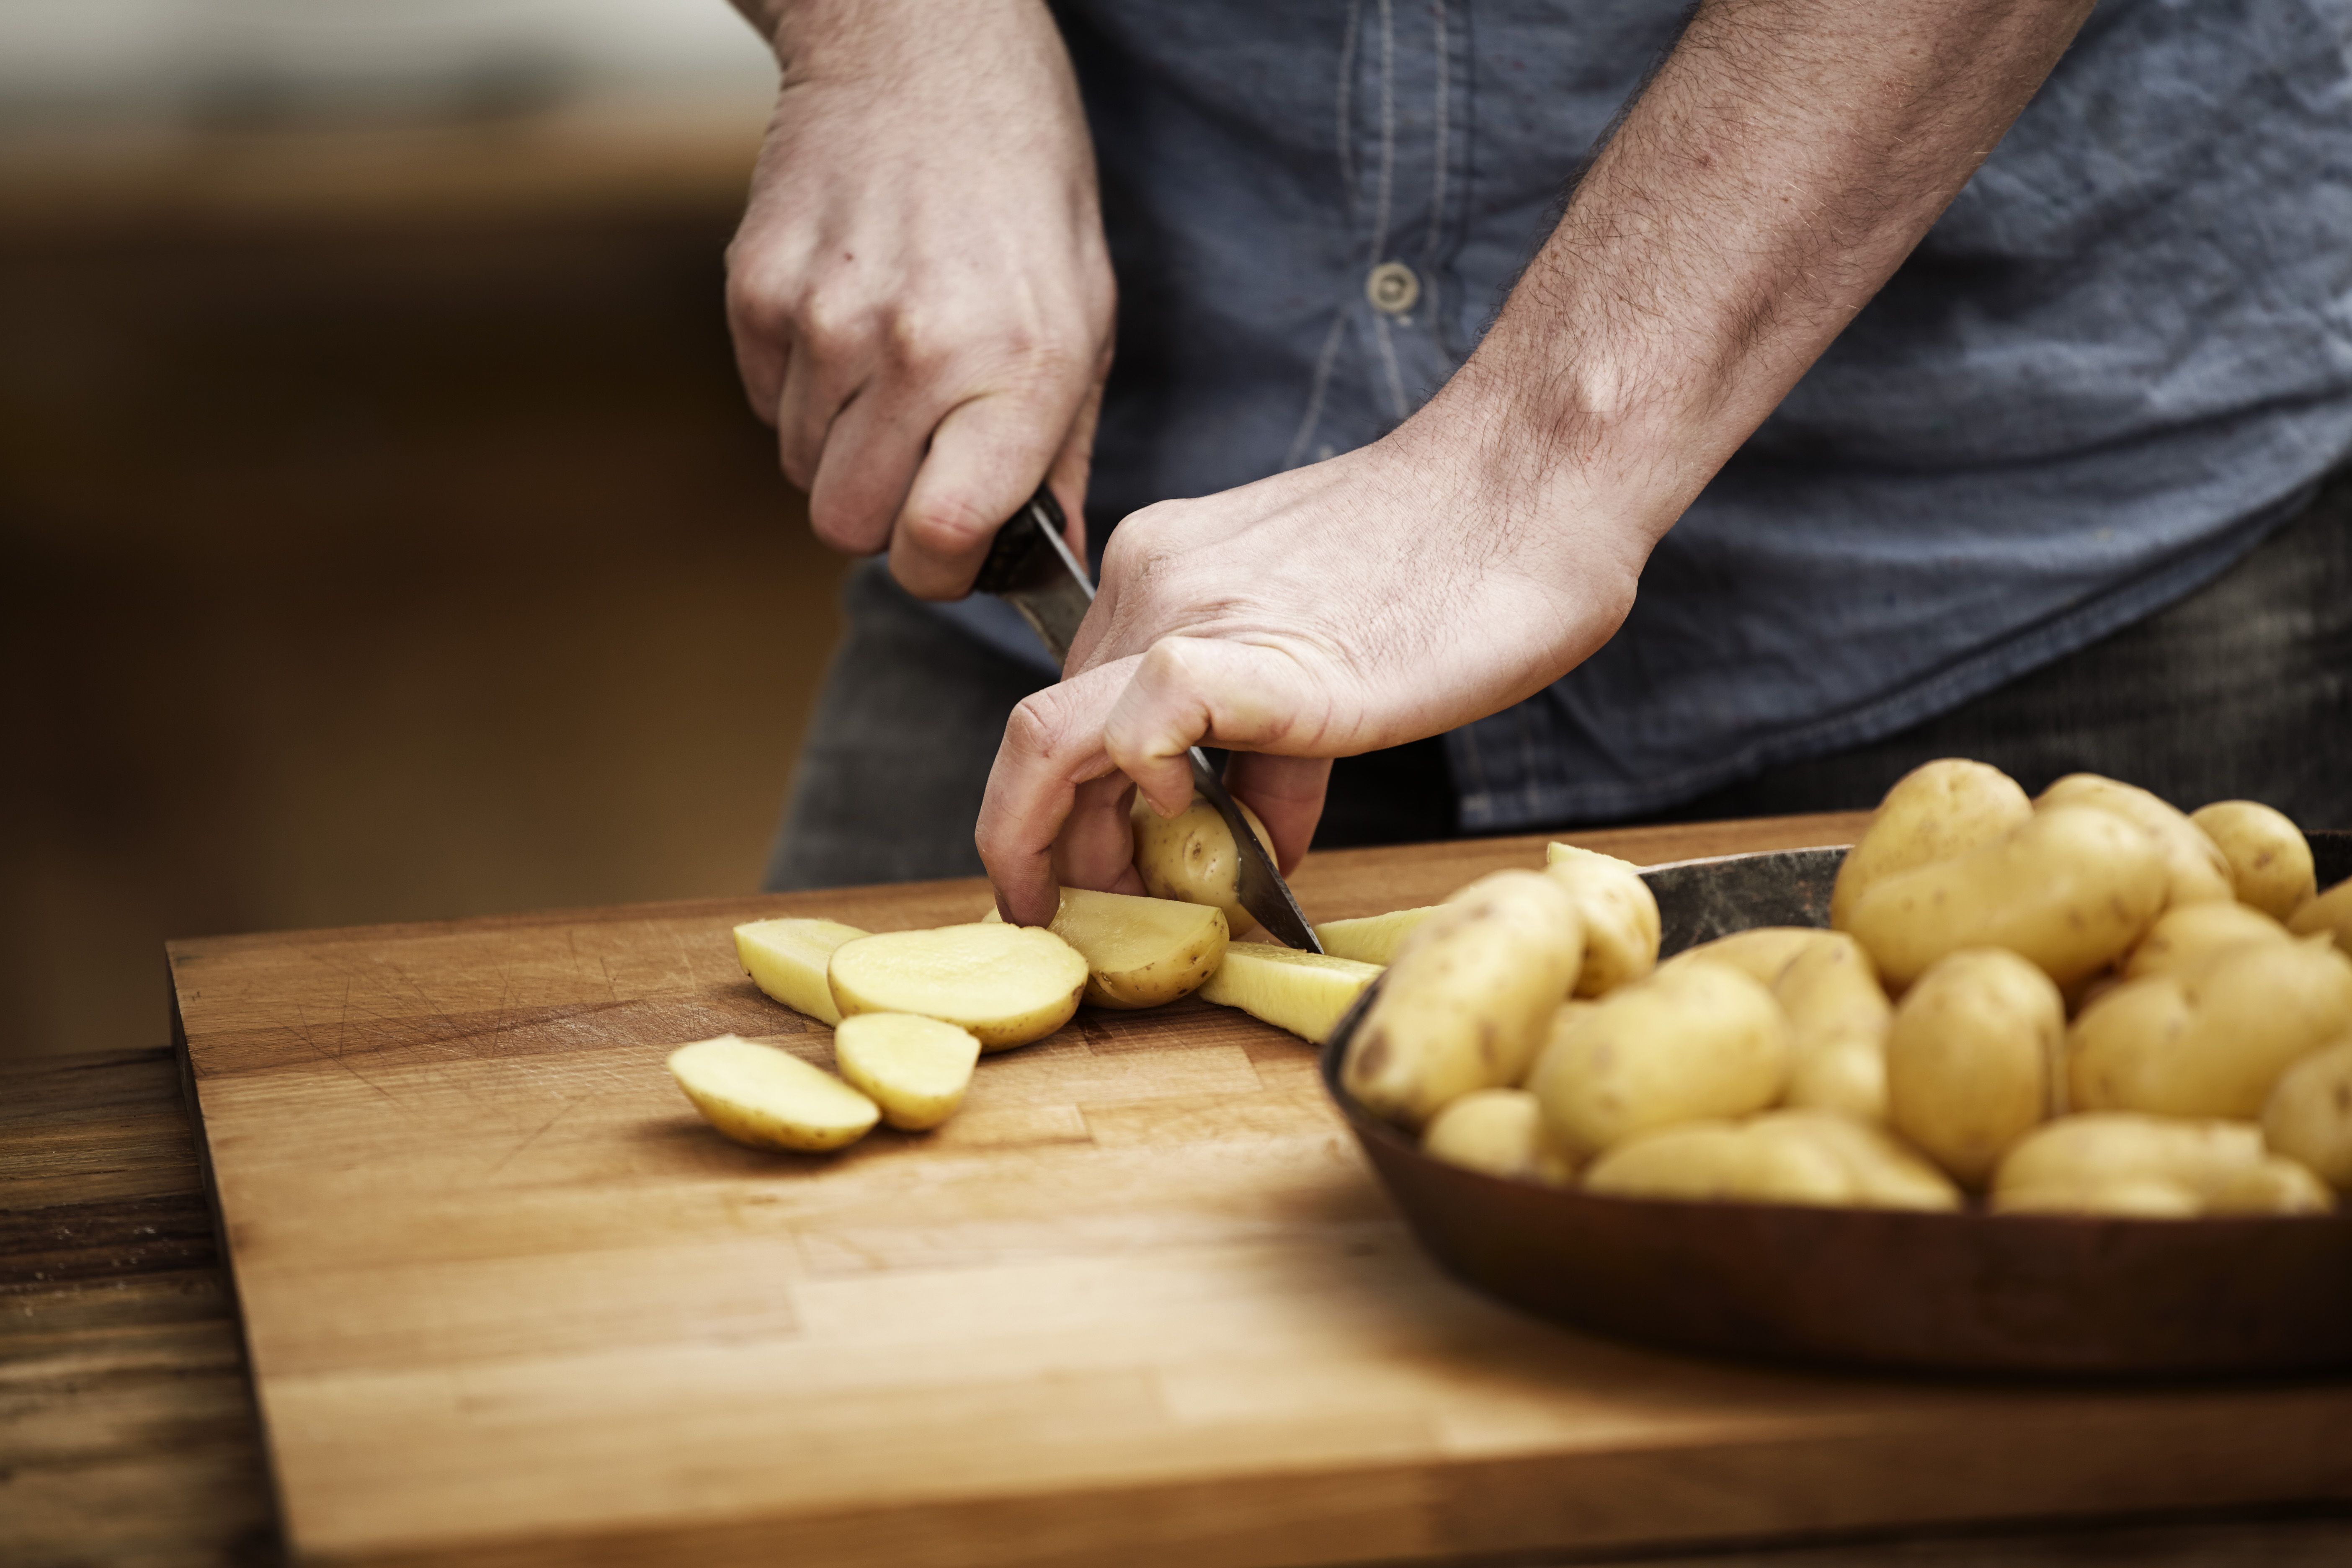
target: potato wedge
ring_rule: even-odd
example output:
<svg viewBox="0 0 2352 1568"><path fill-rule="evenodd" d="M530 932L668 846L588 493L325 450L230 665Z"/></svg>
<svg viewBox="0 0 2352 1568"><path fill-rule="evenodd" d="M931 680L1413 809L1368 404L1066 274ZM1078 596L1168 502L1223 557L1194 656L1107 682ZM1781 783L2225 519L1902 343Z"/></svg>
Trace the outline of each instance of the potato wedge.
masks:
<svg viewBox="0 0 2352 1568"><path fill-rule="evenodd" d="M2083 805L2110 811L2140 827L2157 842L2164 858L2168 879L2167 908L2201 901L2235 900L2235 889L2230 863L2216 844L2183 813L2149 791L2100 775L2081 773L2063 777L2050 785L2035 802L2037 811L2065 805Z"/></svg>
<svg viewBox="0 0 2352 1568"><path fill-rule="evenodd" d="M2323 942L2306 940L2225 947L2188 970L2130 980L2086 1007L2069 1031L2068 1056L2073 1106L2084 1110L2130 1110L2173 1116L2252 1119L2261 1115L2276 1081L2293 1062L2352 1030L2352 963Z"/></svg>
<svg viewBox="0 0 2352 1568"><path fill-rule="evenodd" d="M840 1079L778 1047L728 1035L687 1045L670 1053L667 1062L673 1078L703 1116L725 1137L751 1147L805 1152L827 1152L851 1144L871 1129L881 1114L877 1103Z"/></svg>
<svg viewBox="0 0 2352 1568"><path fill-rule="evenodd" d="M1078 951L1089 968L1084 1001L1114 1009L1139 1009L1160 1005L1199 989L1221 963L1229 935L1222 910L1213 906L1064 888L1055 916L1047 929ZM1000 919L993 909L982 917L984 924Z"/></svg>
<svg viewBox="0 0 2352 1568"><path fill-rule="evenodd" d="M1203 1001L1236 1009L1319 1046L1326 1042L1342 1016L1382 970L1379 965L1263 942L1235 942L1227 944L1220 966L1196 994Z"/></svg>
<svg viewBox="0 0 2352 1568"><path fill-rule="evenodd" d="M1948 953L1925 973L1895 1009L1886 1048L1889 1125L1964 1184L1981 1187L2007 1150L2049 1114L2051 1081L2065 1028L2063 997L2047 974L2011 952L1987 948Z"/></svg>
<svg viewBox="0 0 2352 1568"><path fill-rule="evenodd" d="M1574 900L1561 884L1540 872L1507 869L1475 881L1419 926L1402 946L1349 1041L1342 1079L1349 1091L1371 1111L1404 1125L1418 1128L1447 1102L1474 1089L1517 1084L1544 1040L1552 1017L1575 984L1582 951L1582 926Z"/></svg>
<svg viewBox="0 0 2352 1568"><path fill-rule="evenodd" d="M1397 950L1420 924L1444 906L1433 905L1376 915L1326 922L1313 928L1325 954L1384 966L1391 962Z"/></svg>
<svg viewBox="0 0 2352 1568"><path fill-rule="evenodd" d="M825 975L831 954L847 942L871 933L831 920L781 918L744 923L732 929L740 963L761 991L773 1000L826 1025L837 1024L841 1019Z"/></svg>
<svg viewBox="0 0 2352 1568"><path fill-rule="evenodd" d="M1598 997L1650 974L1656 967L1661 937L1661 918L1654 894L1630 862L1558 841L1548 845L1546 871L1568 890L1576 902L1585 932L1584 953L1574 993L1580 997Z"/></svg>
<svg viewBox="0 0 2352 1568"><path fill-rule="evenodd" d="M2347 879L2302 903L2286 921L2289 931L2298 935L2327 934L2340 952L2352 955L2352 879Z"/></svg>
<svg viewBox="0 0 2352 1568"><path fill-rule="evenodd" d="M1736 1117L1770 1106L1782 1092L1790 1068L1790 1033L1787 1017L1769 990L1729 965L1698 963L1662 968L1648 979L1613 992L1569 1021L1556 1043L1546 1048L1529 1085L1564 1143L1580 1156L1601 1152L1639 1134L1680 1122Z"/></svg>
<svg viewBox="0 0 2352 1568"><path fill-rule="evenodd" d="M2191 815L2189 820L2206 833L2228 861L2236 900L2284 922L2316 889L2314 858L2307 840L2291 818L2271 807L2252 801L2233 800L2209 804Z"/></svg>
<svg viewBox="0 0 2352 1568"><path fill-rule="evenodd" d="M2135 979L2154 973L2178 973L2195 967L2223 949L2252 942L2294 941L2286 928L2258 910L2236 901L2195 902L2166 910L2133 951L2124 967L2123 978ZM2097 998L2085 996L2084 1006Z"/></svg>
<svg viewBox="0 0 2352 1568"><path fill-rule="evenodd" d="M1887 989L1899 993L1948 953L1971 948L2006 948L2036 963L2063 988L2088 978L2118 959L2137 942L2165 905L2170 876L2158 844L2146 831L2116 813L2087 805L2058 805L2038 811L2007 836L1966 853L1879 878L1852 903L1843 926L1867 948Z"/></svg>
<svg viewBox="0 0 2352 1568"><path fill-rule="evenodd" d="M851 941L835 952L828 965L829 986L845 1018L865 1013L911 1013L956 1025L977 1037L984 1051L1011 1048L1048 1036L1073 1016L1090 976L1087 962L1077 951L1047 930L977 922L927 931L887 932Z"/></svg>
<svg viewBox="0 0 2352 1568"><path fill-rule="evenodd" d="M1238 900L1240 860L1234 841L1222 816L1205 797L1196 796L1184 811L1162 819L1139 790L1129 808L1134 839L1133 863L1150 897L1216 907L1225 915L1229 937L1248 932L1255 923ZM1264 824L1248 806L1235 803L1271 859L1275 852Z"/></svg>
<svg viewBox="0 0 2352 1568"><path fill-rule="evenodd" d="M1896 782L1879 804L1863 837L1843 858L1832 891L1831 925L1846 930L1852 906L1870 886L1885 877L1964 854L2011 832L2032 816L2032 805L2021 786L1996 768L1965 759L1941 759L1920 765Z"/></svg>
<svg viewBox="0 0 2352 1568"><path fill-rule="evenodd" d="M2352 1190L2352 1035L2295 1059L2281 1075L2265 1103L2261 1120L2264 1142L2272 1152L2297 1161L2338 1190Z"/></svg>
<svg viewBox="0 0 2352 1568"><path fill-rule="evenodd" d="M1454 1100L1432 1118L1423 1134L1423 1148L1433 1157L1499 1177L1560 1185L1573 1180L1574 1161L1550 1133L1535 1096L1519 1089L1490 1089L1472 1091Z"/></svg>
<svg viewBox="0 0 2352 1568"><path fill-rule="evenodd" d="M1869 1121L1884 1121L1886 1112L1885 1049L1894 1011L1865 950L1846 933L1824 932L1820 940L1804 947L1782 968L1771 989L1791 1023L1792 1065L1784 1103L1793 1108L1838 1111Z"/></svg>
<svg viewBox="0 0 2352 1568"><path fill-rule="evenodd" d="M835 1028L835 1063L847 1083L874 1101L889 1126L907 1131L929 1131L947 1121L961 1106L981 1053L980 1041L968 1031L940 1020L908 1014L868 1013L847 1017Z"/></svg>

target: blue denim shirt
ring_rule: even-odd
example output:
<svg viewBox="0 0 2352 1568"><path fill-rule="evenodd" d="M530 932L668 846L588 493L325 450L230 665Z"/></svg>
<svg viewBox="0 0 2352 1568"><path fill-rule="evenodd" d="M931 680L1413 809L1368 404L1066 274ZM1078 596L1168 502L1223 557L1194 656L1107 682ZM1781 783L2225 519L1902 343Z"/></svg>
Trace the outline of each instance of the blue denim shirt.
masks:
<svg viewBox="0 0 2352 1568"><path fill-rule="evenodd" d="M2352 0L2106 0L2012 130L1913 255L1657 546L1626 625L1601 653L1543 693L1447 738L1466 830L1493 831L1658 809L1769 766L1887 735L2097 638L2197 587L2244 553L2352 448ZM1057 6L1093 122L1120 304L1117 363L1101 425L1089 513L1097 540L1120 515L1161 499L1210 493L1376 439L1425 399L1465 357L1555 216L1561 191L1678 28L1682 0L1065 0ZM950 613L993 643L1034 658L1034 642L1000 605L974 601Z"/></svg>

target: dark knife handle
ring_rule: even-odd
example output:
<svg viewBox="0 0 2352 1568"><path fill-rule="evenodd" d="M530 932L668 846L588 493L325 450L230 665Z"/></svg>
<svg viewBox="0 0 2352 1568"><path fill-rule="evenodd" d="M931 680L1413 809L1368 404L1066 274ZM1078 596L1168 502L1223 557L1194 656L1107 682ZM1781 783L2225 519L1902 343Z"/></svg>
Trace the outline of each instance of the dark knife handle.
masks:
<svg viewBox="0 0 2352 1568"><path fill-rule="evenodd" d="M1000 595L1040 586L1052 578L1055 554L1091 592L1090 575L1076 563L1066 545L1066 517L1049 487L1042 484L1027 503L999 529L973 584L974 590ZM1049 549L1040 550L1038 546L1050 541Z"/></svg>

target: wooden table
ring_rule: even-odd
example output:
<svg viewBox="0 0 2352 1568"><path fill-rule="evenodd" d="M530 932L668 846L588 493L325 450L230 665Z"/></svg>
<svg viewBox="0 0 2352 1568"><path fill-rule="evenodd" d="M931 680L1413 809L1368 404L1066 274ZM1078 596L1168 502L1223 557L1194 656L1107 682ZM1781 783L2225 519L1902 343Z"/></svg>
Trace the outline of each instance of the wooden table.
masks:
<svg viewBox="0 0 2352 1568"><path fill-rule="evenodd" d="M724 929L750 913L824 910L878 928L973 914L978 885L958 883L174 944L175 980L284 1507L272 1505L251 1390L172 1059L160 1051L80 1059L12 1077L0 1090L0 1563L262 1562L283 1530L304 1560L382 1563L838 1560L848 1563L1292 1563L1706 1552L1772 1563L2334 1561L2352 1557L2352 1388L2008 1389L1819 1377L1689 1361L1584 1339L1518 1317L1443 1279L1412 1248L1319 1096L1306 1047L1200 1003L1150 1015L1088 1015L1052 1042L985 1062L965 1116L926 1141L883 1133L829 1163L753 1155L709 1136L660 1076L664 1046L730 1026L823 1052L734 973ZM1487 868L1538 861L1540 838L1318 856L1297 880L1310 916L1331 919L1430 899ZM1850 837L1852 817L1592 834L1582 841L1645 861ZM2199 1511L2235 1517L2086 1531L2051 1523Z"/></svg>

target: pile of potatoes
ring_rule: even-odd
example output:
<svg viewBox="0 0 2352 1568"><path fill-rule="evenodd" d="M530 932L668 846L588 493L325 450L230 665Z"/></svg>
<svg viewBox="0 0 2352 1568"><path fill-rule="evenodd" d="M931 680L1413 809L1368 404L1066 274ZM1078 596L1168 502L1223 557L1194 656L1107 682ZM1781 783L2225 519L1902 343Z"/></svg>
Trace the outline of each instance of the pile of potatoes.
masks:
<svg viewBox="0 0 2352 1568"><path fill-rule="evenodd" d="M1979 1193L1992 1211L2160 1216L2327 1211L2352 1174L2352 885L2317 891L2310 847L2291 820L2253 802L2221 802L2188 816L2145 790L2090 774L2063 778L2036 800L1993 767L1949 759L1921 766L1893 787L1838 874L1829 930L1768 928L1739 932L1657 963L1657 910L1631 867L1556 844L1547 870L1496 873L1421 916L1395 946L1386 982L1350 1040L1342 1080L1361 1105L1419 1134L1432 1155L1490 1173L1625 1196L1957 1210Z"/></svg>

